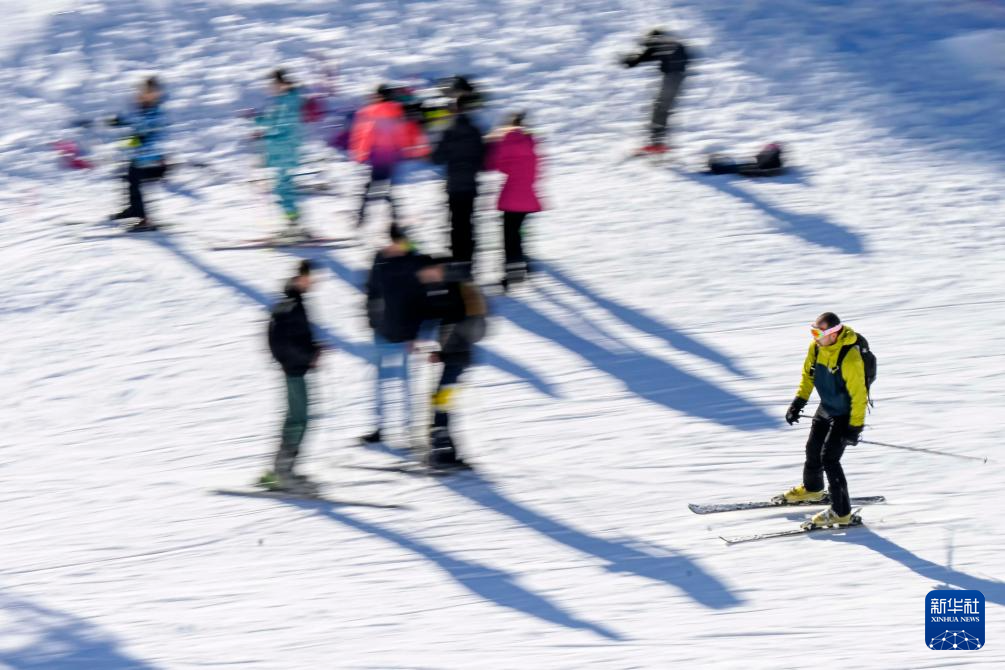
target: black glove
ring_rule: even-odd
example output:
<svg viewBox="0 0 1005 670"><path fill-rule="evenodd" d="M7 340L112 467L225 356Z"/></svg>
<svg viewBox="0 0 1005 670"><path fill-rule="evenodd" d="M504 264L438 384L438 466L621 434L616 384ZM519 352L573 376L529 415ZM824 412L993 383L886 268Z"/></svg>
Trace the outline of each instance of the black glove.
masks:
<svg viewBox="0 0 1005 670"><path fill-rule="evenodd" d="M863 430L863 426L851 426L849 425L846 430L842 439L842 440L846 446L851 445L858 445L860 437Z"/></svg>
<svg viewBox="0 0 1005 670"><path fill-rule="evenodd" d="M785 416L785 419L789 425L793 425L794 423L798 423L801 412L808 402L800 397L796 397L791 403Z"/></svg>
<svg viewBox="0 0 1005 670"><path fill-rule="evenodd" d="M111 127L119 127L125 125L124 120L118 115L110 117L105 120L106 124Z"/></svg>
<svg viewBox="0 0 1005 670"><path fill-rule="evenodd" d="M626 67L631 68L637 65L637 57L632 54L625 54L621 56L620 55L619 60L620 64Z"/></svg>

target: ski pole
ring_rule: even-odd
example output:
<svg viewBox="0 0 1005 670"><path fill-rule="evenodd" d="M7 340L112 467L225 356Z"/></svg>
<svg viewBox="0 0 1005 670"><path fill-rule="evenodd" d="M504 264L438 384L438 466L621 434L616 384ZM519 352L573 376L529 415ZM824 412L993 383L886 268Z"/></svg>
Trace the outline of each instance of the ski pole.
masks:
<svg viewBox="0 0 1005 670"><path fill-rule="evenodd" d="M971 456L952 453L938 450L892 444L864 439L859 439L859 443L869 444L884 447L938 455L967 460L981 461L983 463L988 463L988 457ZM799 418L812 418L814 415L804 414L800 414Z"/></svg>
<svg viewBox="0 0 1005 670"><path fill-rule="evenodd" d="M944 456L965 460L971 460L980 461L984 463L988 462L988 457L971 456L942 451L938 450L892 444L864 439L859 439L860 443L918 452Z"/></svg>

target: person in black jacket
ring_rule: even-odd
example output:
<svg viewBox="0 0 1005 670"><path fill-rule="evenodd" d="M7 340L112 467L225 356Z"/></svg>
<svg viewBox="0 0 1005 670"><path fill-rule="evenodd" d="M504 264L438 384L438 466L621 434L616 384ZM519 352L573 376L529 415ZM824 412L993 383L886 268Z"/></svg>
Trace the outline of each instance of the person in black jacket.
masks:
<svg viewBox="0 0 1005 670"><path fill-rule="evenodd" d="M311 289L311 264L307 259L299 263L298 274L286 282L285 297L276 303L272 310L268 328L268 341L272 355L282 368L285 376L288 408L272 470L266 472L259 480L259 485L270 490L281 490L299 493L315 493L318 487L305 477L294 473L293 469L308 423L308 389L305 377L307 372L316 367L321 347L314 337L304 302L304 295Z"/></svg>
<svg viewBox="0 0 1005 670"><path fill-rule="evenodd" d="M478 184L477 175L482 170L485 158L485 147L481 130L473 123L467 112L474 100L472 96L461 94L453 104L455 113L451 126L446 129L432 155L432 162L446 166L446 186L450 214L451 236L451 252L455 262L468 264L467 269L469 273L475 245L472 221Z"/></svg>
<svg viewBox="0 0 1005 670"><path fill-rule="evenodd" d="M381 429L385 419L385 402L383 387L386 382L396 377L400 378L403 388L403 404L406 424L411 425L411 411L408 357L423 320L423 306L425 294L417 278L418 257L405 231L393 223L390 230L391 243L377 252L365 287L367 317L374 336L374 362L377 373L375 389L375 411L377 426L374 431L362 437L363 442L374 443L382 441Z"/></svg>
<svg viewBox="0 0 1005 670"><path fill-rule="evenodd" d="M441 375L431 403L434 412L430 435L429 466L435 468L469 467L458 454L449 426L455 391L464 370L471 365L473 345L484 337L486 326L486 304L476 284L466 280L463 267L446 263L445 259L422 257L420 262L423 267L417 272L427 292L427 318L439 321L438 338L439 350L430 357L432 362L442 363Z"/></svg>
<svg viewBox="0 0 1005 670"><path fill-rule="evenodd" d="M642 63L651 62L659 63L662 79L661 85L654 102L650 126L649 144L642 148L642 153L663 153L668 149L665 140L667 130L668 118L683 81L688 61L687 51L683 44L661 29L657 28L650 31L641 41L642 51L622 57L622 65L632 68Z"/></svg>

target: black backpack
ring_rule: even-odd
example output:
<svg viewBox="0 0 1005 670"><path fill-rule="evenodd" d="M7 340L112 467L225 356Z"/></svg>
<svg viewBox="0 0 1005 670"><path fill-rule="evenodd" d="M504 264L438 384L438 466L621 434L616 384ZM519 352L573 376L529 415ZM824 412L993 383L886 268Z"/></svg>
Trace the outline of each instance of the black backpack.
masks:
<svg viewBox="0 0 1005 670"><path fill-rule="evenodd" d="M871 394L871 387L877 376L877 359L875 355L872 351L866 338L862 334L857 334L857 339L854 343L843 345L838 355L836 367L839 370L848 352L853 348L858 348L864 365L865 382L867 390L867 394ZM819 353L819 345L817 345L816 352ZM871 396L869 403L872 404Z"/></svg>

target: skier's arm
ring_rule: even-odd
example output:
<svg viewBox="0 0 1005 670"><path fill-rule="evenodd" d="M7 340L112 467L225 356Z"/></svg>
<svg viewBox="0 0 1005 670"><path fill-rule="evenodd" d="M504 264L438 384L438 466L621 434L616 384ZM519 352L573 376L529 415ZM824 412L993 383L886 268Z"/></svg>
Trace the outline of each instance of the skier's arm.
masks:
<svg viewBox="0 0 1005 670"><path fill-rule="evenodd" d="M813 373L817 355L816 347L815 343L811 343L803 365L801 381L797 390L797 397L808 402L814 388Z"/></svg>
<svg viewBox="0 0 1005 670"><path fill-rule="evenodd" d="M639 64L653 59L653 47L648 47L644 51L626 55L622 59L622 63L629 68L633 68Z"/></svg>
<svg viewBox="0 0 1005 670"><path fill-rule="evenodd" d="M860 427L864 425L867 403L867 390L865 382L865 375L864 364L858 347L852 347L846 355L841 367L841 373L844 379L846 388L851 398L851 412L849 425L853 427Z"/></svg>

